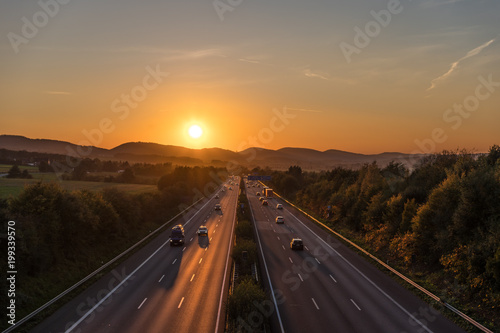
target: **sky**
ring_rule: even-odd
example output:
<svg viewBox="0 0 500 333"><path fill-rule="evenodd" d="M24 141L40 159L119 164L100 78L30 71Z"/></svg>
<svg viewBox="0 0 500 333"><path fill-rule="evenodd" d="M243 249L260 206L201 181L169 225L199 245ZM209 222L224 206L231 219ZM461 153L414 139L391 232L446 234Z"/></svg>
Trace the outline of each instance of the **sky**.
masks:
<svg viewBox="0 0 500 333"><path fill-rule="evenodd" d="M500 0L308 0L251 0L136 1L126 0L38 0L40 1L0 1L0 133L67 141L78 144L112 148L126 142L140 141L197 148L217 147L238 151L254 146L267 148L300 147L320 150L335 149L363 153L401 152L408 153L429 153L459 149L484 152L500 140ZM196 124L204 131L199 138L189 137L189 127Z"/></svg>

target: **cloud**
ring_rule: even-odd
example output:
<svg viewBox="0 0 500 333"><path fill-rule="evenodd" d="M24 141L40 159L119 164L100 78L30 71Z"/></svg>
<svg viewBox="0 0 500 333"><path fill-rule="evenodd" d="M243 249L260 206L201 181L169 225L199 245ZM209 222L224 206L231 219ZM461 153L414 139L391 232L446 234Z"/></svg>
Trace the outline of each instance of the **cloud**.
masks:
<svg viewBox="0 0 500 333"><path fill-rule="evenodd" d="M428 91L434 89L439 81L443 81L445 79L455 71L458 67L460 63L461 62L467 59L477 55L484 49L496 41L496 38L495 38L475 48L470 51L463 57L452 63L450 69L444 74L436 78L431 81L431 86L426 90Z"/></svg>
<svg viewBox="0 0 500 333"><path fill-rule="evenodd" d="M52 95L71 95L74 93L63 91L46 91L43 93L47 94Z"/></svg>
<svg viewBox="0 0 500 333"><path fill-rule="evenodd" d="M324 80L330 81L329 75L321 72L313 71L309 69L305 69L304 68L303 73L306 77L313 78L318 78Z"/></svg>
<svg viewBox="0 0 500 333"><path fill-rule="evenodd" d="M430 8L438 6L453 4L465 1L463 0L449 0L441 2L437 1L431 1L433 0L422 3L422 6L425 8Z"/></svg>
<svg viewBox="0 0 500 333"><path fill-rule="evenodd" d="M220 57L224 58L226 57L222 49L214 48L207 48L209 49L191 50L178 50L168 51L169 55L164 58L165 61L181 60L198 59L206 58L211 57Z"/></svg>

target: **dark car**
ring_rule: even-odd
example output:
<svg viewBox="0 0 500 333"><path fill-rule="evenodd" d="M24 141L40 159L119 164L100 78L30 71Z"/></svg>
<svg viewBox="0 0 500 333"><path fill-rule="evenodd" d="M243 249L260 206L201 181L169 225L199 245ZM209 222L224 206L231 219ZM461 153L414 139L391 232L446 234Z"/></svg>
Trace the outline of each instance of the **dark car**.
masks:
<svg viewBox="0 0 500 333"><path fill-rule="evenodd" d="M303 250L304 247L302 239L298 238L293 238L290 244L290 248L293 250Z"/></svg>
<svg viewBox="0 0 500 333"><path fill-rule="evenodd" d="M268 201L266 200L262 200L262 205L267 206L268 206Z"/></svg>
<svg viewBox="0 0 500 333"><path fill-rule="evenodd" d="M183 226L179 224L179 225L174 226L171 231L170 240L170 245L172 246L176 245L180 245L184 244L184 231Z"/></svg>

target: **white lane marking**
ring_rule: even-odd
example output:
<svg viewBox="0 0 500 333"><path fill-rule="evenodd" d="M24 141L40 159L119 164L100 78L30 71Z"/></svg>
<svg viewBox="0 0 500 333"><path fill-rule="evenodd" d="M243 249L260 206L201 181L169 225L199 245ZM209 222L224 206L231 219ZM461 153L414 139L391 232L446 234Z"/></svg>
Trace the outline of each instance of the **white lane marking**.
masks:
<svg viewBox="0 0 500 333"><path fill-rule="evenodd" d="M212 241L213 237L212 238L211 236L210 241Z"/></svg>
<svg viewBox="0 0 500 333"><path fill-rule="evenodd" d="M215 231L217 230L213 230L213 233L217 232Z"/></svg>
<svg viewBox="0 0 500 333"><path fill-rule="evenodd" d="M349 261L336 250L328 243L308 227L294 215L292 214L294 218L314 235L328 247L336 254L347 264L376 289L396 306L402 311L410 318L418 324L421 328L430 333L434 333L426 326L422 322L409 312L401 305L383 290L374 282L370 279Z"/></svg>
<svg viewBox="0 0 500 333"><path fill-rule="evenodd" d="M317 309L318 311L319 309L319 308L315 300L313 299L315 298L311 298L312 300L312 301Z"/></svg>
<svg viewBox="0 0 500 333"><path fill-rule="evenodd" d="M283 244L282 246L283 250L286 250Z"/></svg>
<svg viewBox="0 0 500 333"><path fill-rule="evenodd" d="M319 263L317 264L321 264L321 263L316 257L315 260Z"/></svg>
<svg viewBox="0 0 500 333"><path fill-rule="evenodd" d="M141 303L137 309L140 309L147 299L146 297Z"/></svg>
<svg viewBox="0 0 500 333"><path fill-rule="evenodd" d="M360 307L357 305L353 299L350 299L351 301L356 307L359 311L361 311Z"/></svg>
<svg viewBox="0 0 500 333"><path fill-rule="evenodd" d="M69 333L75 328L100 306L104 302L118 289L125 283L126 283L131 276L132 276L140 269L155 255L168 243L171 241L169 239L159 247L144 261L134 270L128 275L116 286L107 294L96 304L76 321L73 325L66 330L65 333ZM192 216L184 225L187 225L191 220L199 211ZM209 201L201 208L201 209L207 205Z"/></svg>
<svg viewBox="0 0 500 333"><path fill-rule="evenodd" d="M308 251L309 251L308 247L306 246L303 247Z"/></svg>
<svg viewBox="0 0 500 333"><path fill-rule="evenodd" d="M192 241L194 239L192 238L189 240Z"/></svg>
<svg viewBox="0 0 500 333"><path fill-rule="evenodd" d="M178 308L180 308L184 300L184 298L183 296L178 306Z"/></svg>
<svg viewBox="0 0 500 333"><path fill-rule="evenodd" d="M217 228L219 224L216 224L216 226Z"/></svg>
<svg viewBox="0 0 500 333"><path fill-rule="evenodd" d="M289 260L293 265L293 262L291 258L289 256Z"/></svg>
<svg viewBox="0 0 500 333"><path fill-rule="evenodd" d="M208 247L207 248L206 246L205 251L207 251Z"/></svg>
<svg viewBox="0 0 500 333"><path fill-rule="evenodd" d="M190 280L191 283L193 279L194 279L195 275L196 274L193 274Z"/></svg>
<svg viewBox="0 0 500 333"><path fill-rule="evenodd" d="M300 274L298 272L298 275L301 281L303 282L304 281Z"/></svg>
<svg viewBox="0 0 500 333"><path fill-rule="evenodd" d="M329 275L332 280L336 283L337 283L336 279L331 275Z"/></svg>
<svg viewBox="0 0 500 333"><path fill-rule="evenodd" d="M185 251L186 247L184 247L182 251L183 253Z"/></svg>
<svg viewBox="0 0 500 333"><path fill-rule="evenodd" d="M281 237L277 236L277 239L280 240L280 238Z"/></svg>
<svg viewBox="0 0 500 333"><path fill-rule="evenodd" d="M174 263L178 260L176 259L178 258L174 259L174 261L172 263L172 264L176 264Z"/></svg>
<svg viewBox="0 0 500 333"><path fill-rule="evenodd" d="M200 258L199 263L200 265L201 263L203 258Z"/></svg>
<svg viewBox="0 0 500 333"><path fill-rule="evenodd" d="M161 282L165 275L162 275L162 276L158 282Z"/></svg>

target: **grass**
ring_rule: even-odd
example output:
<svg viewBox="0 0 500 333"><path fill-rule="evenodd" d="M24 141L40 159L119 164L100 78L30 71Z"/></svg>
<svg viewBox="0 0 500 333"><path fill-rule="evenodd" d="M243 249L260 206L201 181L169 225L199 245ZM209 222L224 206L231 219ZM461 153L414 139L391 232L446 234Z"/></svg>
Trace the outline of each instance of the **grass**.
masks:
<svg viewBox="0 0 500 333"><path fill-rule="evenodd" d="M0 177L0 198L8 198L10 195L14 197L20 194L26 186L40 181L45 182L58 182L63 189L70 191L80 190L99 191L109 187L117 188L118 190L133 194L153 191L158 188L154 185L132 184L112 183L81 181L60 181L54 173L32 173L33 179L11 179L3 177Z"/></svg>
<svg viewBox="0 0 500 333"><path fill-rule="evenodd" d="M21 171L28 170L28 172L32 173L33 172L38 172L38 167L36 166L24 166L23 165L19 166L19 168ZM0 174L4 173L8 173L10 169L11 169L13 165L1 164L0 165Z"/></svg>

